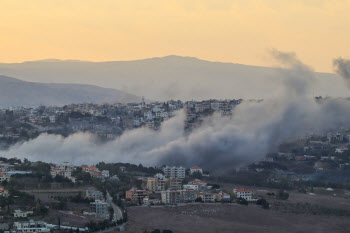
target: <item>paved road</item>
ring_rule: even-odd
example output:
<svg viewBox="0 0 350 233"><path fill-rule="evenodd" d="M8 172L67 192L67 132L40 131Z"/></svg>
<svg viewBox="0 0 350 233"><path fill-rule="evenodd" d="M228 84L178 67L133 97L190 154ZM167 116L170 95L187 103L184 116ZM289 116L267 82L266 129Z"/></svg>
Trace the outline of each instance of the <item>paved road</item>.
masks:
<svg viewBox="0 0 350 233"><path fill-rule="evenodd" d="M121 208L120 208L116 205L113 203L112 198L109 193L108 191L106 195L106 200L109 205L113 208L114 212L114 214L113 221L117 221L121 219L122 219L123 216Z"/></svg>

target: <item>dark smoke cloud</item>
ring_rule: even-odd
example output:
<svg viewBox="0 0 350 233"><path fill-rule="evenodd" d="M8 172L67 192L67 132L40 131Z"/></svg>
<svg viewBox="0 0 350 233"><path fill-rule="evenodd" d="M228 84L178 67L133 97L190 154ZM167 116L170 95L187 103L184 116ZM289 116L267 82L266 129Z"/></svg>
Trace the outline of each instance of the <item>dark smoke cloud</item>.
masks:
<svg viewBox="0 0 350 233"><path fill-rule="evenodd" d="M350 60L347 60L342 58L338 58L333 60L333 64L337 73L343 78L347 86L350 88Z"/></svg>
<svg viewBox="0 0 350 233"><path fill-rule="evenodd" d="M267 152L275 152L280 144L290 139L303 135L311 130L325 131L340 126L346 127L350 126L350 101L342 99L327 99L320 103L316 102L310 93L313 86L317 81L311 68L300 62L294 54L284 53L274 50L271 54L281 65L287 68L280 70L280 77L284 84L283 87L278 86L272 98L266 99L262 103L250 102L244 102L234 109L233 117L223 117L218 114L205 118L201 126L188 135L184 134L184 125L185 115L182 111L177 113L175 117L165 122L157 132L144 128L127 131L120 137L112 141L102 144L97 143L93 135L81 133L75 134L65 138L55 135L48 135L44 134L33 140L14 146L4 154L8 156L14 156L28 158L32 160L42 160L50 162L58 162L67 161L77 164L87 163L92 164L100 161L141 163L145 165L178 165L189 166L198 165L210 170L230 169L263 159Z"/></svg>

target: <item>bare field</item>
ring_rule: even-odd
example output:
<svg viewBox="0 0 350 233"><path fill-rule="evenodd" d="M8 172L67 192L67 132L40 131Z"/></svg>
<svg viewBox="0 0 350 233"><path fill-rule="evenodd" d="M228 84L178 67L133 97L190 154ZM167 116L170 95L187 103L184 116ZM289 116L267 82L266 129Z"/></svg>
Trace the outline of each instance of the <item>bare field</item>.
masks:
<svg viewBox="0 0 350 233"><path fill-rule="evenodd" d="M260 207L255 205L243 206L235 204L224 204L218 203L216 204L197 204L173 207L133 207L128 209L129 221L127 225L127 232L141 233L145 230L164 229L172 230L175 233L194 233L198 232L205 233L213 233L217 232L224 233L240 232L249 233L263 232L274 233L301 233L305 232L330 233L328 232L336 233L349 232L350 224L350 217L327 216L311 215L288 214L273 210L265 210Z"/></svg>

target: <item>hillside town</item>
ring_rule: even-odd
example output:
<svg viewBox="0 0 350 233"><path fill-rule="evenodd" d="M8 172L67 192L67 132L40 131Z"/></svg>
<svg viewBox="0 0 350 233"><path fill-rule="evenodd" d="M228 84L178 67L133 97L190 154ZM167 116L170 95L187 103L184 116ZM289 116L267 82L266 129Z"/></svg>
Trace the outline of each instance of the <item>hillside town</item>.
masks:
<svg viewBox="0 0 350 233"><path fill-rule="evenodd" d="M65 105L61 107L55 106L40 106L36 108L14 107L4 109L0 109L0 146L5 147L12 143L37 137L40 133L59 134L65 136L78 132L91 132L105 139L112 139L120 135L126 130L145 126L153 130L157 130L161 127L162 122L172 117L176 111L185 108L187 117L185 128L190 130L199 125L202 117L218 112L223 115L228 115L232 114L232 109L243 100L223 100L191 101L183 102L179 100L175 100L164 102L155 102L147 103L143 101L140 103L118 104L93 104L89 103Z"/></svg>
<svg viewBox="0 0 350 233"><path fill-rule="evenodd" d="M313 136L296 141L293 145L281 145L280 152L266 155L265 159L236 169L230 173L221 173L217 171L210 171L210 166L204 169L195 164L191 167L172 166L148 167L124 163L72 164L64 161L60 164L0 157L0 197L0 232L94 232L103 230L107 232L127 231L130 226L128 212L133 211L137 208L165 208L181 206L188 206L195 209L202 205L206 207L219 203L224 206L239 205L260 205L264 210L272 209L279 210L282 201L289 199L289 192L312 195L323 190L334 193L337 197L349 198L349 183L345 175L349 170L349 144L344 136L340 137L340 133L328 133L324 141L312 140ZM345 214L349 213L338 209L329 209L335 213ZM328 176L325 180L324 174Z"/></svg>
<svg viewBox="0 0 350 233"><path fill-rule="evenodd" d="M345 128L335 128L325 132L309 131L301 136L279 145L278 151L266 154L260 161L237 166L227 170L214 168L208 163L204 164L199 160L189 167L167 164L151 167L120 162L108 163L101 161L95 164L74 164L68 161L57 163L37 161L6 156L0 157L0 232L104 232L133 231L138 223L136 217L139 212L159 210L174 211L183 208L181 215L195 215L203 208L207 208L206 214L217 209L234 208L238 206L259 206L265 211L295 211L289 202L299 200L301 194L316 199L320 197L337 198L341 201L350 198L350 149L350 130ZM209 100L200 102L192 101L185 102L173 101L162 103L117 104L113 105L78 104L61 107L17 108L2 109L0 113L0 139L2 148L7 148L16 143L20 143L44 133L66 135L78 132L90 132L99 136L105 140L114 140L126 130L142 127L157 131L163 122L181 110L185 112L185 129L187 133L199 126L204 118L213 114L230 117L234 114L234 109L243 100L227 100L223 101ZM350 216L350 211L341 208L323 207L302 204L304 213ZM161 232L154 229L146 229L141 232ZM168 233L173 231L166 228L162 231Z"/></svg>

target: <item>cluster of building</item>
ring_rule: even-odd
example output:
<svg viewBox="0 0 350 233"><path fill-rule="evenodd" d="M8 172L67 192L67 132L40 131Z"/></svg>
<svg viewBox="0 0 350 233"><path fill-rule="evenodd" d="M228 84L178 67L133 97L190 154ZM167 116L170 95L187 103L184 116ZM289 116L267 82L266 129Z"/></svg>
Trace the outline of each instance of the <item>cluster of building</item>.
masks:
<svg viewBox="0 0 350 233"><path fill-rule="evenodd" d="M50 175L54 178L58 175L62 176L63 177L67 178L73 182L74 183L76 182L76 178L72 176L72 173L75 169L74 165L71 164L67 162L64 162L64 163L57 165L55 164L51 165Z"/></svg>
<svg viewBox="0 0 350 233"><path fill-rule="evenodd" d="M107 202L105 202L103 193L102 192L95 189L96 188L91 187L86 190L86 196L89 200L93 200L94 201L90 202L90 212L94 214L96 218L109 219L110 215L108 208L109 206ZM90 213L85 213L88 214Z"/></svg>
<svg viewBox="0 0 350 233"><path fill-rule="evenodd" d="M64 162L60 164L52 164L51 167L50 173L53 178L54 178L58 175L59 175L66 178L70 180L74 183L77 181L76 177L72 176L72 172L76 169L76 167L68 162ZM97 167L94 166L82 165L79 167L81 168L83 172L90 173L91 177L98 178L102 179L109 178L109 171L107 170L100 171Z"/></svg>
<svg viewBox="0 0 350 233"><path fill-rule="evenodd" d="M11 231L4 231L7 232L16 233L35 232L50 232L53 230L58 230L60 229L65 230L69 230L81 232L86 232L89 230L86 228L80 228L68 226L51 224L48 223L43 221L35 221L31 219L32 220L20 222L14 222L13 229L15 230Z"/></svg>
<svg viewBox="0 0 350 233"><path fill-rule="evenodd" d="M193 179L184 185L184 179L186 176L186 169L182 167L169 167L167 166L163 168L163 174L159 173L152 177L142 178L146 188L142 190L134 188L126 191L126 199L136 203L149 205L164 204L168 204L189 203L197 201L202 202L206 202L231 201L231 195L220 190L214 189L204 181L197 179ZM237 196L249 200L252 198L253 191L245 190L241 189L236 192ZM195 166L190 169L189 174L192 175L198 173L202 174L203 170L199 166ZM154 194L158 194L159 199L150 197Z"/></svg>
<svg viewBox="0 0 350 233"><path fill-rule="evenodd" d="M13 122L22 123L28 123L32 126L28 128L23 128L13 127L9 124L6 128L0 130L0 139L12 138L16 139L49 131L58 133L65 129L69 133L84 131L88 131L110 139L120 135L126 129L138 128L144 126L155 130L159 129L163 121L173 116L175 111L185 109L187 118L186 121L186 127L192 128L196 126L203 115L205 116L210 113L216 112L220 112L224 115L230 115L234 107L239 104L242 100L222 100L192 101L183 102L179 101L155 102L147 103L143 100L141 103L115 104L97 104L87 103L66 105L62 107L54 106L42 106L35 108L17 107L13 107L5 109L0 109L0 118L10 112L14 118Z"/></svg>
<svg viewBox="0 0 350 233"><path fill-rule="evenodd" d="M79 166L81 167L83 171L89 173L91 176L92 177L104 179L102 178L107 178L111 175L109 175L109 171L107 170L100 171L97 167L93 166L83 165Z"/></svg>
<svg viewBox="0 0 350 233"><path fill-rule="evenodd" d="M15 170L15 165L11 165L11 164L0 161L0 183L6 182L10 182L11 178L12 175L19 174L27 174L32 172L30 171L19 171ZM5 192L5 196L7 194L8 192ZM0 195L2 195L1 191L0 190Z"/></svg>

